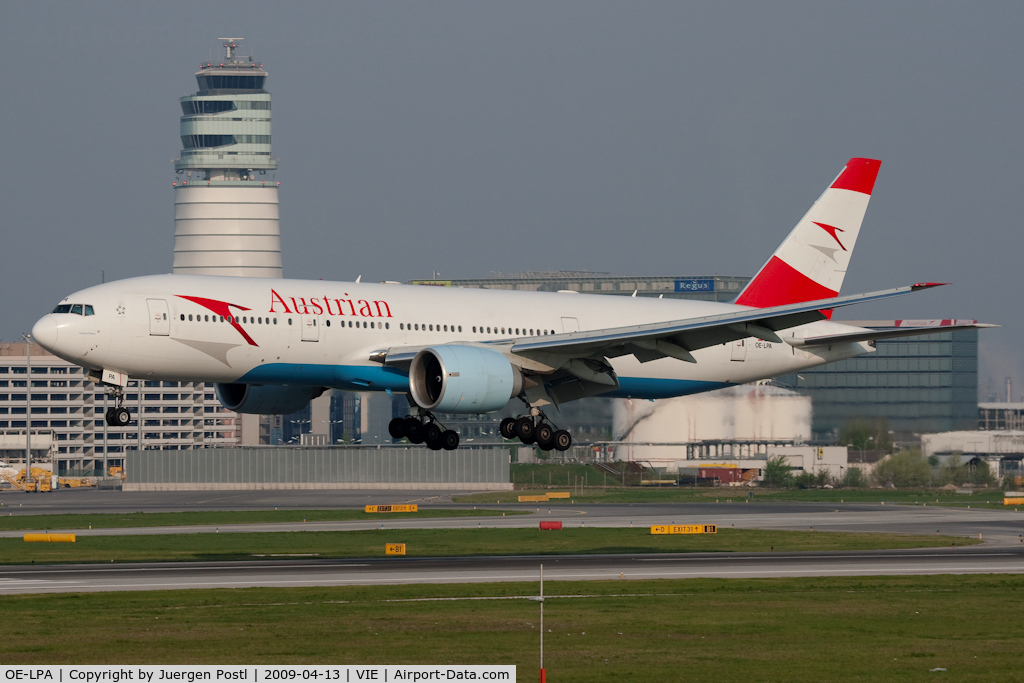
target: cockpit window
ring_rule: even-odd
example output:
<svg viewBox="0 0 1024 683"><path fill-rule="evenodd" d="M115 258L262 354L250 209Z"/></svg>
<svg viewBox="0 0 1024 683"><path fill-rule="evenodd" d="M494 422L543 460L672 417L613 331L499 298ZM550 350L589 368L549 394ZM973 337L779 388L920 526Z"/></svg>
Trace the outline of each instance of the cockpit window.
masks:
<svg viewBox="0 0 1024 683"><path fill-rule="evenodd" d="M89 316L94 315L94 308L92 305L72 304L59 304L51 313L68 313Z"/></svg>
<svg viewBox="0 0 1024 683"><path fill-rule="evenodd" d="M94 315L94 310L92 305L85 305L84 308L84 315L88 316L93 315Z"/></svg>
<svg viewBox="0 0 1024 683"><path fill-rule="evenodd" d="M60 313L71 313L71 304L61 304L56 306L56 308L51 312L55 314Z"/></svg>
<svg viewBox="0 0 1024 683"><path fill-rule="evenodd" d="M71 308L71 313L75 314L82 315L83 312L81 304L73 304Z"/></svg>

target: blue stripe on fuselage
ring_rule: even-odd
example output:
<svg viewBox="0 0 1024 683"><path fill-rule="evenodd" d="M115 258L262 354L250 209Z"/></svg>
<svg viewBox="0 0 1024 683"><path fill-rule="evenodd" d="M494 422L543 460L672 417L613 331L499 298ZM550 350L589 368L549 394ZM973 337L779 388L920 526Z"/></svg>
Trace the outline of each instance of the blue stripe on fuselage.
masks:
<svg viewBox="0 0 1024 683"><path fill-rule="evenodd" d="M409 392L409 377L399 369L375 365L337 365L272 363L259 366L237 380L238 383L279 384L322 386L352 391L379 390L389 390L399 392ZM600 395L604 397L650 399L665 398L699 393L734 385L730 383L691 380L635 377L619 377L619 389Z"/></svg>

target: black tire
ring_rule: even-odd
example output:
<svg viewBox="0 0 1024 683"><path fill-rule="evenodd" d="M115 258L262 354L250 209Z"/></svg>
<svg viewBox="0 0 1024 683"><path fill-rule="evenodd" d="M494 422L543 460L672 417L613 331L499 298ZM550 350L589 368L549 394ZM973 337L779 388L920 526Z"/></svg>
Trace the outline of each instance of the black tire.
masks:
<svg viewBox="0 0 1024 683"><path fill-rule="evenodd" d="M113 407L111 407L106 410L105 415L105 421L108 426L112 427L117 426L114 417L114 411L117 410Z"/></svg>
<svg viewBox="0 0 1024 683"><path fill-rule="evenodd" d="M516 418L508 417L501 420L499 427L499 432L502 437L509 440L516 438L515 430Z"/></svg>
<svg viewBox="0 0 1024 683"><path fill-rule="evenodd" d="M441 436L442 449L451 451L457 449L459 444L460 439L458 433L452 430L445 430Z"/></svg>
<svg viewBox="0 0 1024 683"><path fill-rule="evenodd" d="M125 408L116 408L114 414L115 426L127 426L131 421L131 413Z"/></svg>
<svg viewBox="0 0 1024 683"><path fill-rule="evenodd" d="M533 443L535 436L536 426L532 417L525 416L517 419L515 423L515 434L523 444Z"/></svg>
<svg viewBox="0 0 1024 683"><path fill-rule="evenodd" d="M432 443L441 443L442 431L436 423L430 423L424 426L423 435L424 441L433 449Z"/></svg>
<svg viewBox="0 0 1024 683"><path fill-rule="evenodd" d="M406 422L405 418L394 418L389 423L388 430L391 437L396 440L404 438L406 435Z"/></svg>
<svg viewBox="0 0 1024 683"><path fill-rule="evenodd" d="M571 447L572 443L571 435L566 430L559 430L555 432L554 439L554 447L560 451L566 451Z"/></svg>
<svg viewBox="0 0 1024 683"><path fill-rule="evenodd" d="M537 427L535 434L536 443L542 450L549 451L553 448L555 439L555 431L548 423L543 423Z"/></svg>
<svg viewBox="0 0 1024 683"><path fill-rule="evenodd" d="M424 428L422 424L418 419L411 417L405 419L405 423L406 437L409 439L410 443L417 444L423 443L424 439Z"/></svg>
<svg viewBox="0 0 1024 683"><path fill-rule="evenodd" d="M424 431L424 440L429 449L435 451L441 450L444 447L441 430L434 424L432 423L425 426Z"/></svg>

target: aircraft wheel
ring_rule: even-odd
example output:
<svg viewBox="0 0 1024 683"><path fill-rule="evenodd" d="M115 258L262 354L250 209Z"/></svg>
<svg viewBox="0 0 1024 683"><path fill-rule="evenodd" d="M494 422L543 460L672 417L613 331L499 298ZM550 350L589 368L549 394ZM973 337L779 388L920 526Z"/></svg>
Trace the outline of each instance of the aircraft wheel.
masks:
<svg viewBox="0 0 1024 683"><path fill-rule="evenodd" d="M131 413L125 408L121 407L114 410L113 414L114 418L115 426L127 426L131 421Z"/></svg>
<svg viewBox="0 0 1024 683"><path fill-rule="evenodd" d="M533 443L536 427L533 418L528 416L518 418L515 422L515 435L525 444Z"/></svg>
<svg viewBox="0 0 1024 683"><path fill-rule="evenodd" d="M515 428L516 424L516 418L508 417L501 420L499 427L499 432L502 437L506 439L512 439L516 438Z"/></svg>
<svg viewBox="0 0 1024 683"><path fill-rule="evenodd" d="M460 439L458 433L452 430L445 430L441 436L441 442L443 449L451 451L457 449L459 444Z"/></svg>
<svg viewBox="0 0 1024 683"><path fill-rule="evenodd" d="M572 444L572 439L570 433L564 430L558 430L554 435L554 446L557 450L562 451L568 450Z"/></svg>
<svg viewBox="0 0 1024 683"><path fill-rule="evenodd" d="M436 423L429 423L423 427L423 440L432 448L434 443L440 444L442 435L442 432Z"/></svg>
<svg viewBox="0 0 1024 683"><path fill-rule="evenodd" d="M113 407L111 407L106 410L105 415L105 421L107 425L112 427L117 425L114 418L114 411L117 410Z"/></svg>
<svg viewBox="0 0 1024 683"><path fill-rule="evenodd" d="M394 418L389 423L388 429L390 436L394 439L400 439L406 436L407 431L405 418Z"/></svg>
<svg viewBox="0 0 1024 683"><path fill-rule="evenodd" d="M535 434L535 439L538 446L543 450L547 451L551 450L555 442L555 431L548 423L543 423L537 427Z"/></svg>
<svg viewBox="0 0 1024 683"><path fill-rule="evenodd" d="M418 444L423 443L424 439L424 428L422 424L418 419L411 417L405 419L405 426L406 436L412 444Z"/></svg>

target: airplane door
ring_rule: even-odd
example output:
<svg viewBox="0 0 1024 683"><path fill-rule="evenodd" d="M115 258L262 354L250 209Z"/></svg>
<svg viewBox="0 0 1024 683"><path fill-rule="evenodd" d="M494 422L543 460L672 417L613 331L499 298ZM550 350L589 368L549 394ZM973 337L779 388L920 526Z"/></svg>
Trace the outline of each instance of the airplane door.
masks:
<svg viewBox="0 0 1024 683"><path fill-rule="evenodd" d="M167 302L162 299L147 299L149 313L150 336L168 336L170 325Z"/></svg>
<svg viewBox="0 0 1024 683"><path fill-rule="evenodd" d="M302 341L315 342L319 342L319 322L317 316L300 316L301 336Z"/></svg>
<svg viewBox="0 0 1024 683"><path fill-rule="evenodd" d="M733 342L732 345L732 350L731 361L745 361L746 349L746 343L747 339L741 339Z"/></svg>
<svg viewBox="0 0 1024 683"><path fill-rule="evenodd" d="M571 317L562 317L561 320L562 322L563 332L567 333L572 332L576 332L580 330L577 318Z"/></svg>

